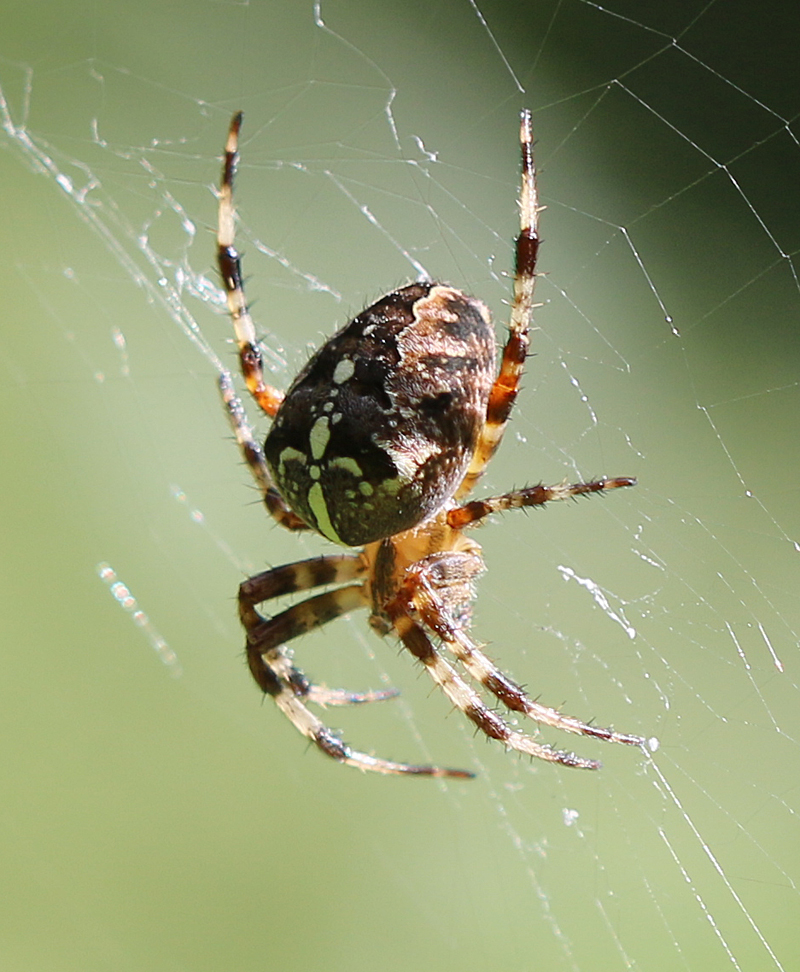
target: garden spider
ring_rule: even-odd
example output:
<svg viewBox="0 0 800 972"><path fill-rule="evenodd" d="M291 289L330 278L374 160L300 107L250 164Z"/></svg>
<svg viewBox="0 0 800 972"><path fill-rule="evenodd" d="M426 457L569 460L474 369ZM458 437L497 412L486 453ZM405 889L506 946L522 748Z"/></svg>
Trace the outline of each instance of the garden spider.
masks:
<svg viewBox="0 0 800 972"><path fill-rule="evenodd" d="M522 161L519 232L509 335L495 376L495 336L485 304L445 284L420 280L384 296L329 339L311 358L285 394L264 383L261 353L244 294L239 255L235 247L233 188L242 113L233 116L226 145L219 198L218 260L248 392L273 424L261 449L227 371L220 374L220 389L233 431L270 514L287 530L311 530L355 552L331 554L267 570L241 583L238 610L246 633L247 658L252 676L299 731L335 761L380 773L469 778L469 771L393 762L353 750L310 711L307 704L342 705L389 699L396 691L357 693L312 684L295 665L285 643L355 609L368 608L371 627L384 636L393 631L450 700L482 732L518 752L567 766L596 770L600 762L553 749L511 726L486 704L468 680L478 683L508 709L551 727L614 742L643 745L643 738L589 725L534 700L495 666L468 634L475 579L485 569L479 544L463 531L494 513L635 484L631 477L548 487L539 485L483 500L465 501L499 445L516 398L528 349L538 243L538 206L529 111L522 112L520 130ZM328 587L272 617L264 617L256 607L288 593ZM455 663L444 658L434 642L447 648Z"/></svg>

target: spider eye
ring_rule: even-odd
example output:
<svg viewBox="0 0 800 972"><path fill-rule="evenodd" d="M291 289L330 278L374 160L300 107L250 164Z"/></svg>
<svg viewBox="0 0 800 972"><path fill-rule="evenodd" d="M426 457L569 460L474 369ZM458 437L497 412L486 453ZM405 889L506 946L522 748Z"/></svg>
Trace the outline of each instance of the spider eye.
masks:
<svg viewBox="0 0 800 972"><path fill-rule="evenodd" d="M483 423L494 374L494 337L487 308L479 301L447 286L417 282L385 296L349 323L316 352L290 388L265 443L264 454L277 487L293 510L328 539L349 546L358 546L412 528L437 511L452 496L467 470Z"/></svg>

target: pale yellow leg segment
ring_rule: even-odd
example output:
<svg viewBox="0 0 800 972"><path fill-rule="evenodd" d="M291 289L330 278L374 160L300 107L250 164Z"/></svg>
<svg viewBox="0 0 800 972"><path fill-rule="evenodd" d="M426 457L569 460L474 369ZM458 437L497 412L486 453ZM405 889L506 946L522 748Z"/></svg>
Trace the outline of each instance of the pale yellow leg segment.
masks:
<svg viewBox="0 0 800 972"><path fill-rule="evenodd" d="M253 321L249 313L243 287L239 253L235 247L235 230L236 218L233 197L233 184L238 158L238 139L243 115L239 112L233 116L226 144L219 195L217 244L218 254L218 265L226 293L228 309L235 331L242 371L249 393L267 416L274 417L284 397L283 393L264 382L262 358Z"/></svg>
<svg viewBox="0 0 800 972"><path fill-rule="evenodd" d="M468 470L456 494L456 498L463 498L471 492L501 442L512 409L515 402L529 347L529 333L534 305L533 301L539 240L538 231L538 214L540 210L536 182L536 174L532 156L532 128L530 112L526 110L521 114L520 141L522 160L522 176L519 200L520 218L520 232L516 242L516 258L513 301L510 316L509 335L504 348L499 372L489 397L485 424Z"/></svg>

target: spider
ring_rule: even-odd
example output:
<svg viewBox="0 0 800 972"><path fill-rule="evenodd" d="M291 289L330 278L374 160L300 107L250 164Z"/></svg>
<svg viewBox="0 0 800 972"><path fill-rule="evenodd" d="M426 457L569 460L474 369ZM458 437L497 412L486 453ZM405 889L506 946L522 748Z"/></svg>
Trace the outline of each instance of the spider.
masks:
<svg viewBox="0 0 800 972"><path fill-rule="evenodd" d="M486 305L447 284L422 279L387 294L336 333L315 352L285 394L265 383L260 348L244 294L239 253L236 249L233 189L243 113L234 114L229 130L218 197L218 261L247 391L273 423L261 448L227 371L219 375L220 392L237 442L272 517L289 531L311 530L349 550L266 570L242 582L238 595L239 615L246 633L246 654L252 677L298 730L334 761L379 773L465 778L475 775L465 770L394 762L352 749L310 710L308 703L337 706L383 700L398 694L393 690L358 693L313 684L295 664L286 643L353 610L367 608L371 627L382 636L393 632L449 699L482 732L510 750L566 766L597 770L599 761L553 749L514 727L485 703L474 682L509 710L547 726L608 741L642 746L643 738L591 725L537 702L494 664L469 634L475 580L485 569L480 546L467 531L491 514L636 484L626 477L552 486L537 485L486 499L466 501L500 443L516 398L528 350L538 245L538 205L530 111L521 113L520 136L522 167L519 201L520 218L509 332L497 370L494 332ZM256 608L286 594L328 588L270 617Z"/></svg>

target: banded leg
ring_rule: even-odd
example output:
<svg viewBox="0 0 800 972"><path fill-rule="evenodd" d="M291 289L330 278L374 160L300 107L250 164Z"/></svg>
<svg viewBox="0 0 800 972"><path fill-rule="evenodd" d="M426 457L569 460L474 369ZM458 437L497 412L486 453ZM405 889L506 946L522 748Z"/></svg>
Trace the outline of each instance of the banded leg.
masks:
<svg viewBox="0 0 800 972"><path fill-rule="evenodd" d="M306 562L266 572L245 582L240 589L240 614L247 633L247 653L250 670L261 689L274 698L277 705L299 732L311 740L325 754L338 761L358 768L386 774L465 778L475 775L466 771L388 761L355 750L341 740L305 705L304 699L321 704L341 705L381 700L397 695L395 690L365 693L353 693L312 685L293 663L284 649L284 643L347 612L366 606L363 584L351 584L313 597L293 606L270 619L265 619L254 609L254 604L298 588L291 586L304 571L316 569ZM314 586L331 582L326 575L332 572L338 581L363 572L359 558L343 555L318 560ZM294 569L299 566L304 569L299 573Z"/></svg>
<svg viewBox="0 0 800 972"><path fill-rule="evenodd" d="M509 335L504 348L500 368L489 397L484 427L468 470L456 493L457 499L468 495L482 474L500 444L512 409L516 400L529 346L529 331L532 319L536 264L539 244L538 225L539 208L535 169L532 154L532 127L530 111L526 109L521 114L520 131L521 163L522 171L519 201L520 215L520 231L516 241L514 292L510 316Z"/></svg>
<svg viewBox="0 0 800 972"><path fill-rule="evenodd" d="M353 749L338 737L304 706L300 700L287 691L275 696L276 704L292 723L303 735L312 740L321 751L338 762L366 771L373 771L388 775L416 775L430 777L468 779L474 777L473 773L467 771L424 765L409 764L385 760Z"/></svg>
<svg viewBox="0 0 800 972"><path fill-rule="evenodd" d="M251 577L241 583L239 590L239 609L243 626L249 631L264 619L254 610L254 606L282 596L329 585L341 584L358 579L366 573L366 566L360 555L344 553L317 557L269 569Z"/></svg>
<svg viewBox="0 0 800 972"><path fill-rule="evenodd" d="M293 531L310 529L306 523L291 510L273 484L264 458L263 449L256 439L243 406L234 389L231 374L225 371L220 373L218 381L220 392L228 419L245 462L248 466L268 512L282 527Z"/></svg>
<svg viewBox="0 0 800 972"><path fill-rule="evenodd" d="M618 477L568 485L566 483L554 486L537 485L489 499L472 501L449 511L447 515L448 525L455 529L460 529L477 523L490 514L526 507L539 506L551 501L568 499L573 497L636 485L636 479L629 477Z"/></svg>
<svg viewBox="0 0 800 972"><path fill-rule="evenodd" d="M254 324L249 312L244 292L239 252L235 248L235 227L236 217L233 199L233 185L238 159L238 139L243 117L243 112L238 112L232 117L225 149L219 196L217 243L217 260L227 298L227 305L234 328L237 342L242 373L250 394L265 414L274 417L284 397L283 392L264 383L263 362Z"/></svg>
<svg viewBox="0 0 800 972"><path fill-rule="evenodd" d="M267 570L242 582L239 589L239 617L248 634L248 644L251 633L267 622L256 610L254 606L282 596L331 584L342 584L362 576L366 568L360 558L349 553L315 558ZM279 645L269 666L283 683L290 686L295 694L321 705L344 705L383 700L400 694L394 688L376 692L356 693L313 684L292 662ZM262 665L258 665L257 673L252 670L257 661L248 654L249 665L257 682L264 691L270 691L261 683L270 676L264 673Z"/></svg>
<svg viewBox="0 0 800 972"><path fill-rule="evenodd" d="M421 662L432 679L442 690L454 706L461 710L487 737L499 740L508 748L529 756L571 767L597 770L601 764L594 760L584 759L571 752L554 750L550 747L536 742L531 736L513 729L499 716L487 707L477 692L473 690L447 661L441 657L423 628L412 617L413 608L403 606L402 598L396 598L386 608L396 631L406 648Z"/></svg>
<svg viewBox="0 0 800 972"><path fill-rule="evenodd" d="M504 705L512 711L521 713L537 722L554 728L611 742L642 746L646 740L642 737L592 725L531 699L520 686L502 672L496 666L449 615L446 605L422 570L412 569L406 582L403 595L420 619L442 642L463 666L469 676L481 684ZM585 768L596 768L601 765L595 761L583 761L590 765Z"/></svg>

